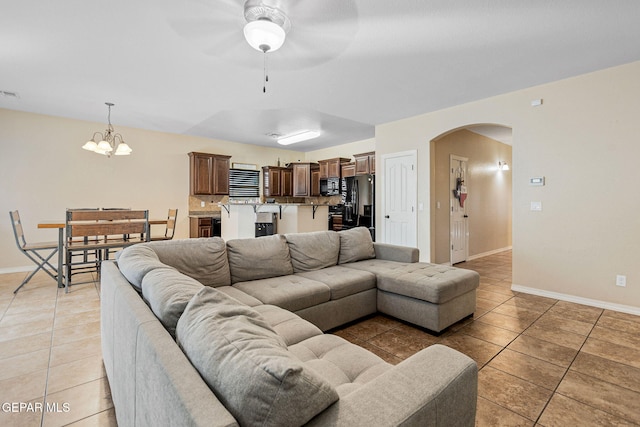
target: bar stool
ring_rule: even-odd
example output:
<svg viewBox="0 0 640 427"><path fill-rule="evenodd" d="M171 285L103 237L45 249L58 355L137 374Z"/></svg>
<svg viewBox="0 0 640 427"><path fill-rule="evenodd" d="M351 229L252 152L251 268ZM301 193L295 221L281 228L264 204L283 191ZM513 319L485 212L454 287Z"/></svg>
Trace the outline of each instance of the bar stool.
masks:
<svg viewBox="0 0 640 427"><path fill-rule="evenodd" d="M48 261L58 252L58 242L43 242L28 244L25 239L23 229L18 210L10 212L10 216L16 242L19 249L26 256L37 265L37 268L23 280L19 287L14 290L14 295L41 269L51 277L57 281L57 275L61 273ZM47 266L56 274L52 274L50 270L43 268ZM50 252L41 255L40 251Z"/></svg>

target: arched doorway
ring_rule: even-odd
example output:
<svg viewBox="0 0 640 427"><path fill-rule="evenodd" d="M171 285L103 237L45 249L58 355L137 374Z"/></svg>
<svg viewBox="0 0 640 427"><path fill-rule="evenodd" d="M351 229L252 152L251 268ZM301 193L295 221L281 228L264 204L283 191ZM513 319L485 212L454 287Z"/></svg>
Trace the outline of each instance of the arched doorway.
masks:
<svg viewBox="0 0 640 427"><path fill-rule="evenodd" d="M440 264L449 264L493 254L511 248L512 204L511 168L512 164L511 127L493 124L474 124L450 130L430 141L431 161L430 169L431 183L431 261Z"/></svg>

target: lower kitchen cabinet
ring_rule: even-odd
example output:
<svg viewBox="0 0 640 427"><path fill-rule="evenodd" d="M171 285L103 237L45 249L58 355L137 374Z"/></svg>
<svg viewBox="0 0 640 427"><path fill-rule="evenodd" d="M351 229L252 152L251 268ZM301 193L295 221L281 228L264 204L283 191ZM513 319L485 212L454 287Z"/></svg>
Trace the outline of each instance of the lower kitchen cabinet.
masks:
<svg viewBox="0 0 640 427"><path fill-rule="evenodd" d="M215 218L211 217L190 217L190 237L193 238L221 236L221 232L220 219Z"/></svg>

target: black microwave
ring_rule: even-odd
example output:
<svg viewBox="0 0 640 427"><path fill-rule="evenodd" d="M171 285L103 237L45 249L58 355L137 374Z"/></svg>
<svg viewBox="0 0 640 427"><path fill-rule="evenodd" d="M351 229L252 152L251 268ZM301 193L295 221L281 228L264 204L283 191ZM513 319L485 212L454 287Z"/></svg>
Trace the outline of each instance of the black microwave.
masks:
<svg viewBox="0 0 640 427"><path fill-rule="evenodd" d="M320 179L320 194L323 196L331 196L340 194L340 178L329 178L327 179Z"/></svg>

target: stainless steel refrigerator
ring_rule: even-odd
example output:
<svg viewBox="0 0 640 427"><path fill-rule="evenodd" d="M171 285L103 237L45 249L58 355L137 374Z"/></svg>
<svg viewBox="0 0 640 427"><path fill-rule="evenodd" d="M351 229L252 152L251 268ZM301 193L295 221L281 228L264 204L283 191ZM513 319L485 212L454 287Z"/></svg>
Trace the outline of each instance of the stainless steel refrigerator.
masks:
<svg viewBox="0 0 640 427"><path fill-rule="evenodd" d="M342 178L342 201L344 205L343 222L343 229L346 229L360 226L367 227L375 242L375 211L374 207L375 187L375 175L361 175L359 176Z"/></svg>

